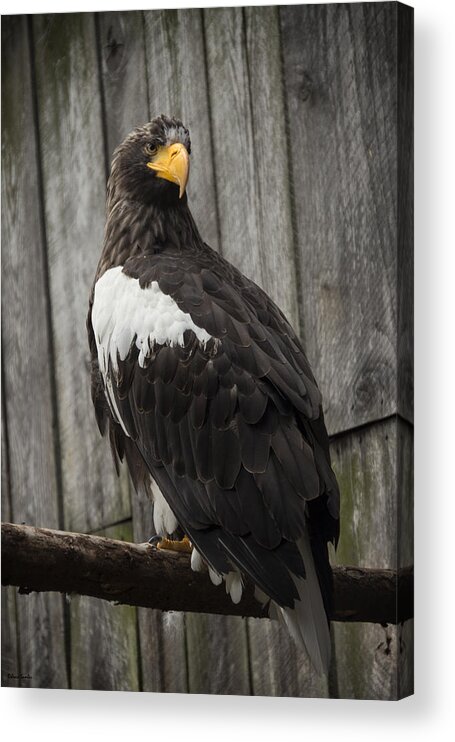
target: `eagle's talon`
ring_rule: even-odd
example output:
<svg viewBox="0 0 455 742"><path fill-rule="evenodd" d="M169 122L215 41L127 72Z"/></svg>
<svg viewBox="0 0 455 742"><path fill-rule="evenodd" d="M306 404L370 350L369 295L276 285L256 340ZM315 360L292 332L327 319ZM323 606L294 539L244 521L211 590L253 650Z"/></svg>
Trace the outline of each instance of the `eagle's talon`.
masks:
<svg viewBox="0 0 455 742"><path fill-rule="evenodd" d="M182 540L173 540L166 538L160 538L156 544L156 548L160 550L167 550L171 551L191 553L192 551L192 546L190 541L187 536L184 536Z"/></svg>
<svg viewBox="0 0 455 742"><path fill-rule="evenodd" d="M161 536L155 534L148 539L147 543L157 548L158 545L161 540Z"/></svg>

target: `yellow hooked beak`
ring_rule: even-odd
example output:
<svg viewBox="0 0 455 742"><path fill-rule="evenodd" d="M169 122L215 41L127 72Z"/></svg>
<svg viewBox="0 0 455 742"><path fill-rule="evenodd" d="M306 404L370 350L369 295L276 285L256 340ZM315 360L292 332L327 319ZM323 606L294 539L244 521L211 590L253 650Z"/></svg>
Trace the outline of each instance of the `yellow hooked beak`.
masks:
<svg viewBox="0 0 455 742"><path fill-rule="evenodd" d="M147 167L155 171L157 176L179 185L179 198L182 198L186 188L189 174L189 155L185 146L180 143L175 143L168 146L163 146L159 148L157 153L153 160L147 163Z"/></svg>

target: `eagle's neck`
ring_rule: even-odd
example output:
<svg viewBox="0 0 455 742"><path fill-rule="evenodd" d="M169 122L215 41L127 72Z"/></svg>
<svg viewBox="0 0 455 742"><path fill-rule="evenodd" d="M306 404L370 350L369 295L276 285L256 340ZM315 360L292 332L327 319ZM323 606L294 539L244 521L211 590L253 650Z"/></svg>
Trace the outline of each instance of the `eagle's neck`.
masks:
<svg viewBox="0 0 455 742"><path fill-rule="evenodd" d="M102 252L96 275L96 280L108 269L124 264L128 258L143 252L159 252L170 246L175 247L183 251L203 249L203 242L190 211L185 198L184 202L162 208L154 204L144 204L126 199L121 199L107 204L107 215Z"/></svg>

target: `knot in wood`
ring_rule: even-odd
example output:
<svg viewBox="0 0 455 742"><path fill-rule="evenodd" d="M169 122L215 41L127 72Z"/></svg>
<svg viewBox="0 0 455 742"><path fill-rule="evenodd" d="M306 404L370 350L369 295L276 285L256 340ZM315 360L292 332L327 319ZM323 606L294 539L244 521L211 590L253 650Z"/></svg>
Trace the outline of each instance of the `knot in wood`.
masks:
<svg viewBox="0 0 455 742"><path fill-rule="evenodd" d="M309 100L313 92L314 88L314 83L312 78L308 72L304 69L299 69L299 81L300 97L303 102Z"/></svg>

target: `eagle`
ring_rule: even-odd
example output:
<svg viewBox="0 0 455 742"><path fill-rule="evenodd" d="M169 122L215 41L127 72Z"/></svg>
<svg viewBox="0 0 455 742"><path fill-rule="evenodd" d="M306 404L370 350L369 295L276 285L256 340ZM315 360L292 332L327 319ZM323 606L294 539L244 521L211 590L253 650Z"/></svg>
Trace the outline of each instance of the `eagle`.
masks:
<svg viewBox="0 0 455 742"><path fill-rule="evenodd" d="M87 326L91 360L91 390L98 428L109 440L117 472L124 459L137 492L145 492L153 502L153 520L160 548L189 549L193 570L205 569L215 585L223 583L234 603L239 603L246 579L255 585L255 594L273 618L281 619L298 645L305 648L317 673L327 673L330 659L330 618L333 589L327 543L337 544L339 533L339 491L331 463L320 392L299 339L287 319L268 294L204 242L189 209L186 188L189 174L191 147L189 131L180 120L162 115L133 130L114 152L107 187L105 237L90 296Z"/></svg>

